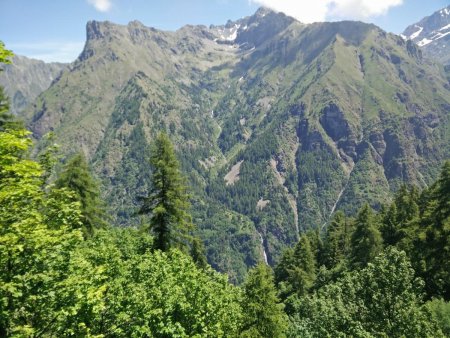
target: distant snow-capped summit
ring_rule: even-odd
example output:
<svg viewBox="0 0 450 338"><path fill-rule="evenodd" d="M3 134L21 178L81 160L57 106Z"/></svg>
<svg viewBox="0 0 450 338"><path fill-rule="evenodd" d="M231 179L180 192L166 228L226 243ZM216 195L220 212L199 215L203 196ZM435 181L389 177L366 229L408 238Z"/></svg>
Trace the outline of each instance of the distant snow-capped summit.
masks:
<svg viewBox="0 0 450 338"><path fill-rule="evenodd" d="M407 27L401 36L405 39L413 40L418 45L423 48L426 54L437 59L445 64L450 64L450 5L437 11L433 14L424 18L419 22Z"/></svg>

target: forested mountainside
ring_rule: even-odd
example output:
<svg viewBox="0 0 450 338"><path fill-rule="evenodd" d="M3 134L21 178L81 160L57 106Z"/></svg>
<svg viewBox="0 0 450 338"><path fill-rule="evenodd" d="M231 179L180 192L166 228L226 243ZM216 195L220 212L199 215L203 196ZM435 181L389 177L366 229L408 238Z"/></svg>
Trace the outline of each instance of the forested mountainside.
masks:
<svg viewBox="0 0 450 338"><path fill-rule="evenodd" d="M36 139L52 130L66 155L81 149L87 155L102 183L102 189L116 224L128 225L136 223L137 196L145 195L150 185L147 151L158 131L165 130L173 142L192 189L193 218L206 245L208 260L217 270L229 272L234 280L240 280L249 266L265 259L272 265L277 261L283 248L296 242L301 231L324 227L337 209L353 214L365 201L378 210L404 182L425 187L435 179L444 159L449 157L449 130L450 86L443 67L425 58L414 43L383 31L375 26L358 22L319 23L304 25L287 16L261 8L252 16L221 26L186 26L175 32L163 32L134 21L126 26L94 21L88 23L86 45L80 57L61 74L25 114Z"/></svg>
<svg viewBox="0 0 450 338"><path fill-rule="evenodd" d="M187 195L173 149L167 136L159 134L150 154L153 171L151 178L152 188L138 212L151 215L138 229L113 227L109 224L95 183L81 154L74 156L54 180L55 146L47 147L37 162L29 158L31 141L26 130L7 115L3 104L0 108L0 223L0 336L5 337L27 336L206 337L310 337L337 336L372 337L448 337L450 333L449 311L450 285L449 229L450 211L450 161L445 162L437 181L422 191L415 187L402 187L389 204L376 214L366 203L352 218L339 211L333 217L326 231L312 230L303 233L295 246L285 251L274 273L266 263L260 263L249 272L242 286L234 286L208 265L199 239L185 237L183 229L190 223L186 210Z"/></svg>
<svg viewBox="0 0 450 338"><path fill-rule="evenodd" d="M424 18L420 21L407 27L403 33L403 37L406 39L410 39L419 45L424 50L425 54L441 62L446 65L450 65L450 5L436 12L431 15Z"/></svg>
<svg viewBox="0 0 450 338"><path fill-rule="evenodd" d="M20 116L22 115L27 106L33 103L37 96L50 87L50 84L57 78L61 71L68 66L62 63L46 63L39 60L28 58L24 56L14 55L12 63L4 66L4 70L0 75L0 85L3 86L10 99L10 108L11 112Z"/></svg>
<svg viewBox="0 0 450 338"><path fill-rule="evenodd" d="M6 94L0 85L0 337L276 337L450 337L450 162L448 158L448 87L442 67L425 60L415 45L370 25L348 22L305 26L285 16L261 9L253 16L219 27L188 27L176 33L157 32L134 22L126 27L105 23L90 23L87 46L77 62L69 66L25 114L35 137L10 109ZM13 56L0 40L0 74ZM130 38L127 48L108 49L121 35ZM143 43L150 40L170 48L170 52ZM161 58L148 63L146 48ZM97 44L108 46L106 55L99 52ZM172 51L179 58L175 66L169 57ZM134 71L133 62L147 69ZM201 58L191 56L195 50Z"/></svg>

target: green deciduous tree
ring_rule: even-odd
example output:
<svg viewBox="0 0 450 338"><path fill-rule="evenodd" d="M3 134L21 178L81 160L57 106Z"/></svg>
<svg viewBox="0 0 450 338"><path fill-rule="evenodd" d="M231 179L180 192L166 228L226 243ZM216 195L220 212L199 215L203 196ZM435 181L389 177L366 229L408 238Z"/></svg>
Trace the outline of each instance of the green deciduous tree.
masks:
<svg viewBox="0 0 450 338"><path fill-rule="evenodd" d="M82 228L86 236L92 235L95 229L105 227L106 225L106 216L104 204L100 197L100 192L97 184L91 175L89 167L85 158L80 152L71 158L67 162L55 183L56 187L61 188L66 188L73 192L81 206L82 218Z"/></svg>
<svg viewBox="0 0 450 338"><path fill-rule="evenodd" d="M192 227L191 217L188 211L190 204L185 181L180 171L179 162L177 161L173 147L167 135L161 132L156 138L153 146L150 161L153 168L152 181L152 186L147 197L143 199L143 204L139 210L139 214L147 214L150 216L149 227L155 236L154 248L159 250L166 251L174 246L183 247L189 238L188 234Z"/></svg>
<svg viewBox="0 0 450 338"><path fill-rule="evenodd" d="M442 299L433 299L426 304L427 308L431 311L433 317L439 327L446 337L450 337L450 302L447 302Z"/></svg>
<svg viewBox="0 0 450 338"><path fill-rule="evenodd" d="M242 302L243 322L241 332L241 337L250 337L254 338L259 337L269 338L284 337L284 333L287 326L287 317L283 311L283 307L278 298L274 283L273 274L270 268L264 264L260 264L253 269L249 273L243 287L243 297Z"/></svg>
<svg viewBox="0 0 450 338"><path fill-rule="evenodd" d="M81 240L81 233L72 229L80 226L80 216L79 204L75 202L71 193L66 190L54 190L48 194L42 186L42 169L38 163L26 157L31 141L26 130L0 132L0 332L0 336L40 336L43 325L51 325L56 313L58 298L56 292L59 283L65 276L70 250Z"/></svg>
<svg viewBox="0 0 450 338"><path fill-rule="evenodd" d="M68 278L62 283L61 302L64 306L64 312L55 326L54 336L68 336L161 337L214 337L237 336L241 321L241 312L239 302L240 290L229 284L225 276L211 270L199 269L190 257L176 249L165 252L158 250L150 252L152 237L131 229L112 229L98 231L74 250L68 269Z"/></svg>
<svg viewBox="0 0 450 338"><path fill-rule="evenodd" d="M4 44L1 40L0 42L0 63L6 64L10 64L11 62L10 58L13 56L13 53L9 50L6 49ZM2 70L0 67L0 71Z"/></svg>

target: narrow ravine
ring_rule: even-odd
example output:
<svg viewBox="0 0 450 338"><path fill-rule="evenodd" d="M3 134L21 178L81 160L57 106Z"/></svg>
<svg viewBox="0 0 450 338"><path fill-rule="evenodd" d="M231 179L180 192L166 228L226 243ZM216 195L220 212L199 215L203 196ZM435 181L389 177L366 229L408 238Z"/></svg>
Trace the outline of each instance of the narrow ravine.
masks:
<svg viewBox="0 0 450 338"><path fill-rule="evenodd" d="M288 202L292 209L294 214L294 223L296 231L296 235L297 241L299 240L300 236L299 224L299 220L297 206L297 202L295 196L289 193L287 188L285 188L287 193Z"/></svg>
<svg viewBox="0 0 450 338"><path fill-rule="evenodd" d="M267 255L264 244L264 240L262 234L258 231L257 230L258 236L259 234L262 249L264 260L264 261L268 266L268 260Z"/></svg>
<svg viewBox="0 0 450 338"><path fill-rule="evenodd" d="M294 224L296 231L296 237L298 241L300 237L299 222L299 221L297 205L297 200L295 196L289 192L288 188L284 185L285 181L285 179L278 170L277 167L277 162L273 159L270 160L270 165L274 172L277 182L282 186L285 191L287 195L288 202L290 206L292 209L294 216Z"/></svg>
<svg viewBox="0 0 450 338"><path fill-rule="evenodd" d="M353 171L354 165L352 165L350 171L349 171L346 183L342 189L341 189L333 206L332 207L327 220L322 224L321 229L321 230L324 228L331 218L337 207L337 206L341 199L343 194L347 188L348 185L350 180L350 177Z"/></svg>
<svg viewBox="0 0 450 338"><path fill-rule="evenodd" d="M328 218L332 218L331 217L333 214L343 194L346 189L348 182L339 193L337 198L331 210Z"/></svg>

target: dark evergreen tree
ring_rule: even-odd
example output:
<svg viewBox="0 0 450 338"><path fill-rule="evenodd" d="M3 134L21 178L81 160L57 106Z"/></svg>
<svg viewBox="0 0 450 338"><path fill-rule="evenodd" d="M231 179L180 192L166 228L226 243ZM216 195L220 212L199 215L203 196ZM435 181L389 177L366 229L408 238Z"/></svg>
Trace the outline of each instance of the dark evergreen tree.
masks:
<svg viewBox="0 0 450 338"><path fill-rule="evenodd" d="M96 228L101 228L106 226L106 214L104 204L100 197L100 192L97 184L91 175L89 167L84 155L78 153L69 159L56 181L54 185L58 188L66 188L75 193L76 199L81 205L82 219L82 227L85 235L90 237Z"/></svg>
<svg viewBox="0 0 450 338"><path fill-rule="evenodd" d="M440 296L447 300L450 300L450 161L447 161L443 167L439 178L427 194L428 198L424 211L420 220L420 228L421 230L415 245L415 257L414 261L416 268L424 279L426 283L426 290L429 297L436 296Z"/></svg>
<svg viewBox="0 0 450 338"><path fill-rule="evenodd" d="M147 197L143 199L143 204L138 213L142 215L147 214L151 217L149 227L155 236L154 248L160 250L165 251L169 250L172 246L185 247L189 238L188 233L192 228L191 216L188 211L190 205L185 180L180 171L179 164L172 145L167 135L161 132L155 140L152 150L150 161L153 168L152 181L152 186Z"/></svg>
<svg viewBox="0 0 450 338"><path fill-rule="evenodd" d="M350 246L351 233L350 230L350 223L347 219L342 211L337 211L327 228L324 242L323 255L323 262L326 267L330 269L335 267L347 257Z"/></svg>
<svg viewBox="0 0 450 338"><path fill-rule="evenodd" d="M209 266L206 258L205 249L202 241L198 238L194 238L192 242L191 252L191 256L196 264L200 269L205 269Z"/></svg>
<svg viewBox="0 0 450 338"><path fill-rule="evenodd" d="M289 277L289 271L291 271L295 265L294 260L294 249L290 247L284 250L282 255L277 265L275 266L274 271L274 275L276 284L278 285L282 282L286 281Z"/></svg>
<svg viewBox="0 0 450 338"><path fill-rule="evenodd" d="M283 310L283 304L281 304L277 296L277 292L274 283L273 274L270 268L264 264L260 264L250 271L244 284L243 291L242 307L243 313L243 322L241 332L241 337L250 337L248 338L262 337L266 338L273 337L285 337L284 332L287 327L287 317Z"/></svg>
<svg viewBox="0 0 450 338"><path fill-rule="evenodd" d="M358 213L355 223L355 230L351 238L351 243L350 262L353 268L363 268L379 254L382 248L382 238L379 230L378 230L373 211L368 204L365 204Z"/></svg>
<svg viewBox="0 0 450 338"><path fill-rule="evenodd" d="M313 287L316 276L316 267L317 265L316 256L313 251L310 238L311 234L309 233L303 233L300 238L294 249L289 249L285 251L279 263L275 269L276 282L279 290L280 297L284 300L295 294L299 296L305 295Z"/></svg>
<svg viewBox="0 0 450 338"><path fill-rule="evenodd" d="M7 129L7 125L10 123L13 118L13 117L9 112L9 101L5 94L4 93L3 87L0 87L0 130L4 130Z"/></svg>
<svg viewBox="0 0 450 338"><path fill-rule="evenodd" d="M293 270L290 275L289 281L293 287L293 291L298 294L302 295L306 294L313 285L316 275L316 258L312 250L309 237L305 234L300 237L299 241L295 247L293 257L295 266Z"/></svg>
<svg viewBox="0 0 450 338"><path fill-rule="evenodd" d="M408 187L403 185L396 194L393 202L381 218L381 231L385 245L398 245L404 250L408 251L412 241L414 239L417 222L419 214L419 190L415 187Z"/></svg>

